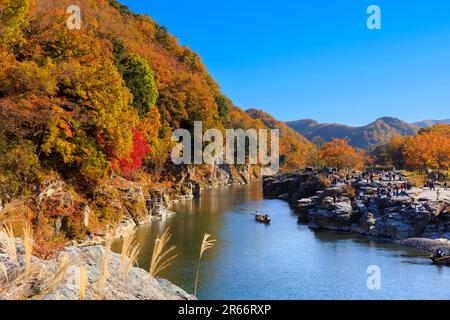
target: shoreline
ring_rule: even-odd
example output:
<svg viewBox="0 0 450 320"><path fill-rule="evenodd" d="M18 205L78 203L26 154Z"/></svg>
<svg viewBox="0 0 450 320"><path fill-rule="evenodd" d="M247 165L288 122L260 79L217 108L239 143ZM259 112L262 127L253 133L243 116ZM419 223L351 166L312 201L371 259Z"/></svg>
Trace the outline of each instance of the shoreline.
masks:
<svg viewBox="0 0 450 320"><path fill-rule="evenodd" d="M421 189L414 189L410 191L405 191L395 197L377 197L377 188L387 185L387 181L368 182L354 181L348 185L334 185L330 186L323 183L323 177L316 172L308 172L281 174L274 177L265 178L263 183L264 197L287 201L299 218L299 223L306 225L313 230L321 230L363 236L369 239L389 242L402 246L417 249L429 254L434 254L439 247L450 255L450 217L449 213L450 203L446 196L440 201L433 201L427 192Z"/></svg>
<svg viewBox="0 0 450 320"><path fill-rule="evenodd" d="M394 241L394 243L400 246L417 249L428 253L429 254L433 254L440 248L447 252L450 252L450 240L446 239L440 239L418 238L410 238L404 240Z"/></svg>
<svg viewBox="0 0 450 320"><path fill-rule="evenodd" d="M200 187L198 195L191 194L187 195L183 195L180 193L173 195L174 198L164 202L159 202L156 207L149 209L148 215L143 219L137 222L129 217L125 217L119 224L115 230L112 229L108 230L106 234L102 235L95 235L83 240L73 240L65 247L72 246L79 248L99 245L103 245L110 236L114 240L118 240L136 232L136 229L142 226L149 225L156 221L160 221L165 219L169 219L177 214L177 213L171 210L174 204L186 201L191 201L197 197L201 198L201 192L205 190L210 190L222 187L240 186L263 181L262 179L258 178L256 179L249 179L249 181L243 182L232 182L214 185L208 185Z"/></svg>
<svg viewBox="0 0 450 320"><path fill-rule="evenodd" d="M244 169L231 171L228 167L216 167L215 175L204 181L202 177L191 174L201 182L190 179L183 179L178 183L176 188L150 188L145 194L143 189L147 187L139 183L121 180L115 185L108 186L118 191L118 197L112 200L123 219L115 226L107 225L101 230L88 235L83 238L69 241L47 258L31 257L32 265L39 269L46 270L45 274L48 280L56 273L63 262L63 256L67 255L78 264L83 262L88 270L88 285L92 287L94 293L102 268L106 249L104 245L107 239L115 241L136 232L139 226L147 225L159 220L168 219L176 214L171 208L176 203L183 201L192 201L195 197L200 197L203 190L216 188L222 186L243 185L262 180ZM165 279L152 277L146 270L134 266L130 266L130 276L125 280L119 277L118 265L122 259L120 253L108 252L111 270L111 279L106 279L110 287L109 291L103 298L96 295L90 295L87 299L128 300L160 300L171 299L194 300L198 299ZM15 287L3 292L0 299L9 299L12 293L19 294L18 299L54 299L77 300L79 289L78 283L80 275L79 265L75 266L71 265L65 271L66 276L62 277L62 292L46 293L45 280L38 277L31 282L24 282L22 278L25 271L25 253L21 239L17 237L16 242L18 257L17 264L6 254L0 254L0 263L6 264L6 272L10 286ZM72 208L76 202L65 182L59 179L47 181L36 196L36 203L56 203L62 208L61 204L69 204ZM84 227L87 228L91 211L90 207L91 203L80 202L80 214L84 222ZM53 225L60 233L61 225L56 219ZM32 288L32 282L40 283L40 287ZM146 208L140 208L136 205L144 202ZM133 205L125 206L127 200Z"/></svg>

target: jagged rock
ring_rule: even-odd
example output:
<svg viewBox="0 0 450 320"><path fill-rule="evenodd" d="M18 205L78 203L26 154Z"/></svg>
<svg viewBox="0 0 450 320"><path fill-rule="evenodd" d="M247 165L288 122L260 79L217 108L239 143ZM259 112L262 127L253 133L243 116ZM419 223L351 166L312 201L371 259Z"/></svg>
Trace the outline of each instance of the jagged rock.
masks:
<svg viewBox="0 0 450 320"><path fill-rule="evenodd" d="M375 227L377 221L374 215L374 214L368 212L364 214L363 215L359 221L353 224L352 223L351 231L356 233L363 234L370 234L370 233Z"/></svg>
<svg viewBox="0 0 450 320"><path fill-rule="evenodd" d="M9 263L8 258L3 253L0 257L8 267L8 284L0 294L0 298L51 300L78 300L80 289L80 265L84 264L87 271L87 284L85 288L87 300L101 299L110 300L190 300L195 298L166 280L154 278L147 271L132 266L126 278L119 271L120 255L111 252L108 268L108 274L103 291L99 292L97 284L101 271L102 262L105 251L104 246L95 246L79 248L75 247L68 247L55 258L48 260L41 260L32 256L32 272L29 279L25 280L21 278L25 264L21 242L18 240L19 264ZM71 261L71 266L66 270L62 279L53 286L49 287L50 281L58 271L63 255Z"/></svg>
<svg viewBox="0 0 450 320"><path fill-rule="evenodd" d="M316 190L314 197L305 191L305 186L310 187L314 180L317 184L320 180L315 172L294 174L281 174L264 180L264 195L271 197L278 197L290 201L298 210L300 222L308 223L311 228L344 231L349 231L374 237L396 240L418 237L439 238L450 237L450 202L446 199L439 201L430 198L433 194L429 194L425 197L421 197L420 201L415 200L417 193L421 193L419 188L407 192L403 191L397 196L390 197L377 195L377 188L386 186L386 182L377 182L371 183L360 180L353 183L354 193L345 185L339 185L327 188L317 186L309 190Z"/></svg>
<svg viewBox="0 0 450 320"><path fill-rule="evenodd" d="M369 208L366 205L366 201L364 200L355 200L352 204L353 209L359 213L363 215L368 213L369 212Z"/></svg>
<svg viewBox="0 0 450 320"><path fill-rule="evenodd" d="M450 255L450 240L447 238L438 238L434 239L420 238L411 238L404 240L396 241L397 244L409 247L415 248L426 251L433 254L440 248L444 250L444 255Z"/></svg>
<svg viewBox="0 0 450 320"><path fill-rule="evenodd" d="M281 195L287 194L289 196L285 199L294 203L299 199L311 197L315 196L317 192L324 189L325 187L315 172L306 172L302 173L295 173L281 174L271 177L265 177L263 183L264 197L271 197L275 198Z"/></svg>
<svg viewBox="0 0 450 320"><path fill-rule="evenodd" d="M304 198L306 199L302 199L298 200L298 204L301 205L308 205L312 204L312 199L310 198Z"/></svg>

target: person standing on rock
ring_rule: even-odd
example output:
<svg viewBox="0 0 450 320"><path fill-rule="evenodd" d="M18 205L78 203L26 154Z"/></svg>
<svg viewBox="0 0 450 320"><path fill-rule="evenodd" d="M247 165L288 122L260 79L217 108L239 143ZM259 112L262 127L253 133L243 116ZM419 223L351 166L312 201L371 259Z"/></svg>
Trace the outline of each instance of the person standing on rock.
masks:
<svg viewBox="0 0 450 320"><path fill-rule="evenodd" d="M431 181L429 181L429 185L430 191L431 191L435 190L435 186L433 182Z"/></svg>

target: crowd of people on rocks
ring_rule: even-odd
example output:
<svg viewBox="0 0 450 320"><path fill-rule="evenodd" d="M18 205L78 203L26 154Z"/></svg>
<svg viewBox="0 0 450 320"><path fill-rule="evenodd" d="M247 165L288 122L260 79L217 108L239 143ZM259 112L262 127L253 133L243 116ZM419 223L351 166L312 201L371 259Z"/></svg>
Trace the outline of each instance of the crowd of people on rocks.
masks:
<svg viewBox="0 0 450 320"><path fill-rule="evenodd" d="M344 185L350 185L355 182L360 183L374 184L378 181L378 186L376 191L379 198L384 197L392 198L401 196L414 188L413 183L405 178L401 173L395 171L395 169L386 171L384 170L367 170L362 172L352 171L344 175L336 168L330 168L328 171L328 178L333 186ZM424 186L424 190L428 189L436 192L436 200L441 201L442 192L448 192L448 186L447 177L438 173L429 173L428 178Z"/></svg>

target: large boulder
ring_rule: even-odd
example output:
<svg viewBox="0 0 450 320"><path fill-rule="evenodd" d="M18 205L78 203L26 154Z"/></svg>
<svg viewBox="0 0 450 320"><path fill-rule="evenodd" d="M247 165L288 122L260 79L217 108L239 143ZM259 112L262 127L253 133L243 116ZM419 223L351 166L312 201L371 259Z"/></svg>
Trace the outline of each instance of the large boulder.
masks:
<svg viewBox="0 0 450 320"><path fill-rule="evenodd" d="M359 221L353 224L352 223L351 231L357 233L366 235L371 233L372 229L374 229L377 221L374 214L368 212L364 214L363 215Z"/></svg>
<svg viewBox="0 0 450 320"><path fill-rule="evenodd" d="M165 280L152 277L147 271L135 267L131 267L126 277L123 272L119 272L121 256L115 253L105 254L104 246L93 246L80 248L76 247L68 247L54 258L47 260L42 260L35 257L31 258L31 271L28 277L24 277L25 261L23 248L20 239L17 241L18 257L18 263L14 263L4 254L0 254L0 258L7 267L8 282L4 283L0 295L0 299L74 300L78 300L80 296L80 266L85 265L87 282L85 286L85 300L187 300L195 298L180 288ZM105 274L105 283L101 291L98 285L101 274ZM106 269L102 269L103 261L109 261ZM0 283L2 279L3 274L0 274Z"/></svg>

